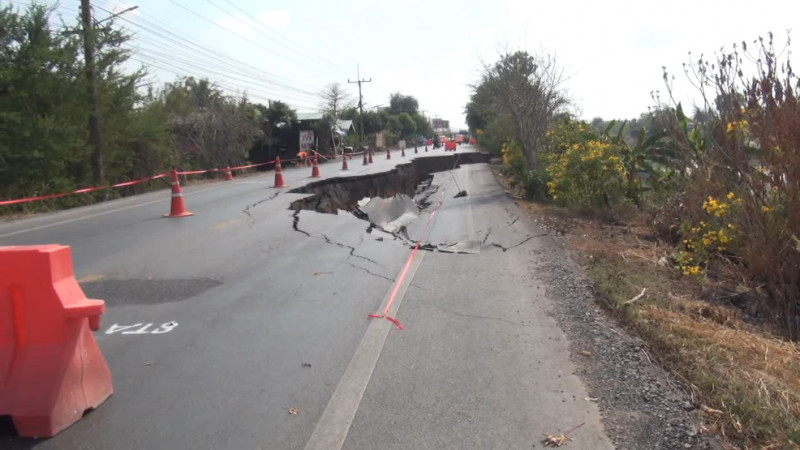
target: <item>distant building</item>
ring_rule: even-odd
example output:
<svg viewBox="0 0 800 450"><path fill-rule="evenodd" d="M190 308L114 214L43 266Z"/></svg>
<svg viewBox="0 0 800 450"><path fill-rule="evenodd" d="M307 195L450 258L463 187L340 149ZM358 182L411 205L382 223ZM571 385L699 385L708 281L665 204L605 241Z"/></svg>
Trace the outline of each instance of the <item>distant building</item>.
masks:
<svg viewBox="0 0 800 450"><path fill-rule="evenodd" d="M448 134L450 131L449 121L447 120L434 118L432 121L432 127L435 133L440 134Z"/></svg>

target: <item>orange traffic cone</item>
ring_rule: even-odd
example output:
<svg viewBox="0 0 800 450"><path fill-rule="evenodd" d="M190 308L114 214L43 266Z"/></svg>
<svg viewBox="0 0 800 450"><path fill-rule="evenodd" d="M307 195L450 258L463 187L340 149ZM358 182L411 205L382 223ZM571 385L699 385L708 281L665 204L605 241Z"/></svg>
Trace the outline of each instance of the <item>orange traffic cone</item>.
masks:
<svg viewBox="0 0 800 450"><path fill-rule="evenodd" d="M312 173L311 177L314 178L319 178L321 177L318 165L318 158L315 156L312 160Z"/></svg>
<svg viewBox="0 0 800 450"><path fill-rule="evenodd" d="M274 188L283 188L287 186L284 181L281 164L279 156L278 158L277 156L275 164L275 175Z"/></svg>
<svg viewBox="0 0 800 450"><path fill-rule="evenodd" d="M225 180L228 181L233 180L233 178L231 170L229 166L225 168Z"/></svg>
<svg viewBox="0 0 800 450"><path fill-rule="evenodd" d="M178 177L177 170L173 168L171 178L172 193L171 196L171 208L170 213L163 216L167 217L182 217L194 215L194 214L186 210L185 203Z"/></svg>
<svg viewBox="0 0 800 450"><path fill-rule="evenodd" d="M344 171L349 170L347 159L347 155L343 154L342 170Z"/></svg>

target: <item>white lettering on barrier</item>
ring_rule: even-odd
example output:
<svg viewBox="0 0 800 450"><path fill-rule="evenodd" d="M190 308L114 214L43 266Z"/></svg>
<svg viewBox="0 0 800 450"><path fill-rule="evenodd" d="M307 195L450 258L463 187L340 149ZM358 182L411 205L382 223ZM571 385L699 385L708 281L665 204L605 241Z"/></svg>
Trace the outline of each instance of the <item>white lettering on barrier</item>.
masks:
<svg viewBox="0 0 800 450"><path fill-rule="evenodd" d="M174 321L161 324L155 329L151 330L149 329L155 325L152 323L138 323L131 325L112 324L104 333L109 335L114 333L129 334L164 334L169 332L178 326L178 322Z"/></svg>

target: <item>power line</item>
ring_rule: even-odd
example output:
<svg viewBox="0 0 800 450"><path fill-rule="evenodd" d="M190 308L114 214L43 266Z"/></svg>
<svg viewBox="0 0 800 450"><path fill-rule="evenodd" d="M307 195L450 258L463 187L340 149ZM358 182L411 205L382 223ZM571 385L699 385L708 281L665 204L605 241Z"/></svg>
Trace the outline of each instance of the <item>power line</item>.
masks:
<svg viewBox="0 0 800 450"><path fill-rule="evenodd" d="M235 4L230 0L223 0L227 3L250 19L253 22L259 25L259 26L283 41L285 45L293 47L298 51L302 53L304 52L309 54L315 58L315 61L323 62L330 67L343 73L347 72L343 67L331 62L302 46L292 41L254 17ZM279 42L274 38L266 36L275 42Z"/></svg>
<svg viewBox="0 0 800 450"><path fill-rule="evenodd" d="M179 3L174 0L169 0L170 2L194 15L199 18L209 23L254 45L260 48L269 52L278 53L274 50L264 46L257 42L231 30L208 18L185 6ZM292 58L286 57L291 61L302 64L296 60ZM316 69L312 69L320 73L329 74Z"/></svg>
<svg viewBox="0 0 800 450"><path fill-rule="evenodd" d="M139 14L137 19L145 23L138 23L129 18L121 18L126 22L143 30L156 35L160 38L171 41L177 46L185 48L190 51L196 51L200 53L217 59L223 62L235 65L241 68L246 67L259 75L259 79L263 82L271 84L299 92L311 95L317 95L309 90L299 88L291 84L296 81L267 71L236 59L226 54L203 46L192 40L177 34L166 28L159 25L158 21L149 19L143 15ZM262 74L285 81L276 81L275 79L265 78Z"/></svg>
<svg viewBox="0 0 800 450"><path fill-rule="evenodd" d="M247 93L251 98L269 100L281 99L291 106L299 109L314 110L318 109L319 94L313 88L307 89L298 86L295 80L275 74L234 58L222 52L215 50L174 32L165 24L155 19L151 19L140 10L136 15L122 16L118 19L140 31L132 33L135 38L126 42L124 48L133 53L131 60L179 77L188 75L203 78L211 78L216 85L230 91ZM113 5L102 0L95 0L93 7L113 15ZM77 15L78 10L59 3L54 10L60 14L64 12ZM31 5L14 0L19 5Z"/></svg>

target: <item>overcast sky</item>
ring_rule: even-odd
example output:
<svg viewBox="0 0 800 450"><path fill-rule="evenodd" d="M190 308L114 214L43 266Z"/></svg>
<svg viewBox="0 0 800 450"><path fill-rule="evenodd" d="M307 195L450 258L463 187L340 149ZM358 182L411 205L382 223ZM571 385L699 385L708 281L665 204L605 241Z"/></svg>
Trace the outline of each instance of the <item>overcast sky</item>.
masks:
<svg viewBox="0 0 800 450"><path fill-rule="evenodd" d="M709 54L743 40L750 41L772 30L782 46L787 31L800 21L800 0L714 0L628 1L406 0L402 1L354 0L327 1L311 0L92 0L97 21L135 4L139 9L122 15L116 22L134 33L135 59L149 67L149 80L157 85L183 75L209 78L230 92L246 92L251 101L283 100L302 112L320 109L319 91L330 83L341 82L357 98L357 73L371 82L362 85L365 107L385 106L394 91L417 98L426 116L447 119L454 130L464 126L464 106L468 101L472 85L480 79L481 64L492 64L505 49L553 54L568 78L564 85L582 118L636 118L654 104L649 92L663 89L662 65L676 75L680 95L690 95L692 89L683 82L682 62L688 62L688 52ZM71 21L78 12L79 0L61 0L58 12ZM24 5L27 0L9 0L16 5Z"/></svg>

